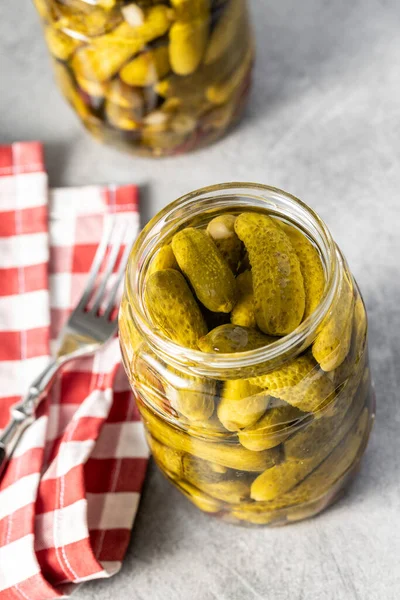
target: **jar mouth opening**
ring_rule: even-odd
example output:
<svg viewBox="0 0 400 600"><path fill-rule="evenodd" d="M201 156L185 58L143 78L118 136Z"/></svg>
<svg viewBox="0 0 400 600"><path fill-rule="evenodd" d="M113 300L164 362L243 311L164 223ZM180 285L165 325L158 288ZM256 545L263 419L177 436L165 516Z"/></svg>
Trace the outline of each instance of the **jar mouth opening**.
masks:
<svg viewBox="0 0 400 600"><path fill-rule="evenodd" d="M251 367L262 363L275 361L282 355L288 356L291 352L299 354L312 335L316 336L317 330L330 308L340 281L340 268L342 264L342 258L325 223L311 208L294 196L277 188L261 184L234 182L209 186L184 195L168 205L148 223L139 235L131 251L126 272L125 287L135 325L154 351L179 366L189 366L203 375L217 375L218 371ZM207 212L211 214L227 209L247 211L253 209L262 210L281 218L301 229L314 243L319 251L325 272L326 282L322 298L316 309L296 329L267 346L248 351L229 354L219 353L205 353L200 350L183 347L165 336L154 327L147 317L143 301L144 278L154 249L167 241L180 228L187 225L187 221Z"/></svg>

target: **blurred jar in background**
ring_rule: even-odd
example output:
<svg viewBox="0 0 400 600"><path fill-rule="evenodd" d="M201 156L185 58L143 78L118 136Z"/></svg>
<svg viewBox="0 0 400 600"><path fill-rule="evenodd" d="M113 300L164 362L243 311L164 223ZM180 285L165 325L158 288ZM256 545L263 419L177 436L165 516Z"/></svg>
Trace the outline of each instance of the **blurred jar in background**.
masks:
<svg viewBox="0 0 400 600"><path fill-rule="evenodd" d="M45 38L54 62L56 79L61 90L87 129L99 140L137 154L148 156L159 156L179 154L208 144L221 137L239 118L248 95L253 59L253 43L248 19L246 0L139 0L132 2L124 0L33 0L45 25Z"/></svg>

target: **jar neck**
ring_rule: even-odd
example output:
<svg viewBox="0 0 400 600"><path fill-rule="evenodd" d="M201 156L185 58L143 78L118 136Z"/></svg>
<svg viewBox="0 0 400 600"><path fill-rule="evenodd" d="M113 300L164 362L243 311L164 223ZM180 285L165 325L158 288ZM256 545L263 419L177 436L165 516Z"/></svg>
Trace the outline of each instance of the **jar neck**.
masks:
<svg viewBox="0 0 400 600"><path fill-rule="evenodd" d="M338 290L344 269L343 259L323 221L306 205L294 196L275 188L259 184L229 183L212 186L195 191L180 198L168 206L152 219L142 231L132 249L127 271L125 285L132 318L139 333L154 353L167 363L179 368L188 368L199 375L218 378L223 371L227 378L236 378L240 369L242 378L247 368L253 372L260 365L270 365L271 369L301 353L315 338L319 327L329 311ZM174 233L184 227L193 225L206 214L209 219L222 211L240 212L253 209L266 212L295 226L308 236L317 248L324 268L326 281L324 293L317 309L291 333L260 349L235 354L207 353L183 347L175 343L154 328L146 313L143 297L145 279L150 261L156 249L170 241Z"/></svg>

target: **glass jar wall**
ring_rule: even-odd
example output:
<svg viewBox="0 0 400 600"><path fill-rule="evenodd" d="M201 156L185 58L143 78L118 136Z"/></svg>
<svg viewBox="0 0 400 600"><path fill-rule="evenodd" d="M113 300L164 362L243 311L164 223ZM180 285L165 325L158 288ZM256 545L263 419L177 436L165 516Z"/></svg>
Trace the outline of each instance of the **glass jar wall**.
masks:
<svg viewBox="0 0 400 600"><path fill-rule="evenodd" d="M230 184L202 189L177 200L153 219L141 233L131 253L120 315L120 339L125 367L137 400L155 461L166 476L200 509L233 523L278 525L312 516L331 504L356 472L368 439L374 415L374 399L368 362L366 313L361 295L345 261L322 221L304 203L277 189L251 184ZM266 221L272 229L272 237L287 245L275 252L282 278L287 255L296 249L306 292L306 302L300 310L299 323L286 333L280 324L268 337L258 315L252 323L240 290L230 309L210 310L193 276L193 264L184 266L179 241L189 231L192 239L213 234L216 246L220 237L211 223L232 221L242 241L232 269L234 282L243 292L242 281L252 273L255 297L265 282L265 297L274 286L273 269L260 273L265 248L253 249L259 232L253 229L248 240L242 230L246 220ZM199 333L197 341L190 343L189 315L193 296L200 310L194 321ZM317 270L323 278L317 305L307 306L307 295L315 284ZM210 259L206 257L196 265L197 275L209 272ZM170 321L154 320L154 302ZM152 299L151 289L155 282L167 282ZM179 285L188 279L187 291L179 296ZM290 306L283 311L284 319L298 310ZM187 344L177 343L177 331L187 339ZM294 276L297 262L292 258L290 277ZM296 287L293 297L299 304L301 293ZM221 290L224 284L222 272L216 290ZM289 287L285 287L283 299L290 296ZM306 259L311 257L307 278Z"/></svg>
<svg viewBox="0 0 400 600"><path fill-rule="evenodd" d="M34 0L45 26L45 38L53 59L56 78L61 90L88 130L100 140L137 154L158 156L178 154L207 144L219 138L240 116L248 93L253 59L253 46L248 20L246 0L169 0Z"/></svg>

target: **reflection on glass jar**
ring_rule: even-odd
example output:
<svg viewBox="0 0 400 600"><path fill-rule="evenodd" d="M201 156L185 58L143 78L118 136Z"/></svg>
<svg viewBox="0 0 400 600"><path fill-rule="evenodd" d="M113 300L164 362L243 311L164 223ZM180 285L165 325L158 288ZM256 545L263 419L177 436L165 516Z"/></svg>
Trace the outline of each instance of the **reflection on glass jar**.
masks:
<svg viewBox="0 0 400 600"><path fill-rule="evenodd" d="M315 515L333 502L357 470L368 439L374 415L374 399L368 362L366 313L361 295L344 259L323 222L304 203L279 190L255 184L228 184L199 190L176 201L156 216L140 235L131 253L120 315L120 339L125 367L136 396L154 458L163 473L198 507L227 521L248 524L282 524Z"/></svg>
<svg viewBox="0 0 400 600"><path fill-rule="evenodd" d="M182 153L207 144L219 138L240 116L248 94L253 57L253 47L245 0L124 0L33 0L45 24L45 38L54 62L56 79L64 95L89 131L100 140L137 154L160 156Z"/></svg>

